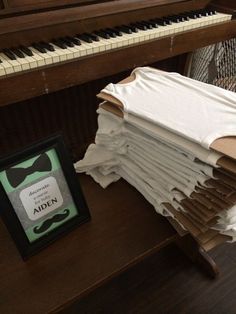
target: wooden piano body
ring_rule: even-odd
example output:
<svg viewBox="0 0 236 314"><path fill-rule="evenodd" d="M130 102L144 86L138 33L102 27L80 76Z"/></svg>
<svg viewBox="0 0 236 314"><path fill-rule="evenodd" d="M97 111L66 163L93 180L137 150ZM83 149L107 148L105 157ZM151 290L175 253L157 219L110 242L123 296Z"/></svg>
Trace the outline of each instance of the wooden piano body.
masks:
<svg viewBox="0 0 236 314"><path fill-rule="evenodd" d="M111 81L117 81L127 76L128 71L135 67L151 64L162 69L183 72L186 53L207 45L234 37L236 33L236 21L232 20L207 27L200 28L124 47L52 65L13 74L0 78L0 109L1 128L0 137L1 155L12 149L16 149L45 135L61 130L65 135L67 141L73 151L75 159L82 156L86 146L92 141L96 130L96 117L95 110L97 103L95 96L99 90ZM186 0L151 0L87 1L83 0L57 1L39 1L35 2L30 0L1 0L0 5L0 49L16 47L22 44L26 46L41 40L47 41L57 36L72 35L78 33L89 32L103 28L179 13L211 6L220 7L222 11L234 14L235 7L232 1ZM32 131L32 122L34 126Z"/></svg>
<svg viewBox="0 0 236 314"><path fill-rule="evenodd" d="M218 24L187 31L153 40L56 64L13 74L0 78L0 155L4 155L58 131L62 133L73 155L73 160L77 160L82 157L88 145L93 142L97 126L96 110L98 103L95 95L108 83L118 81L127 76L135 66L152 65L164 70L184 72L187 53L204 46L232 38L236 36L236 20L231 20ZM121 201L114 187L107 191L102 192L97 186L86 178L82 178L85 193L92 211L92 224L80 228L30 260L26 265L21 260L5 229L0 223L0 231L2 263L6 273L1 275L6 289L2 290L3 297L2 312L19 309L18 304L11 304L10 293L21 303L21 308L25 313L33 309L37 299L41 302L37 312L42 313L60 310L76 301L82 296L130 266L177 238L176 233L163 218L155 214L138 194L123 183L117 184L122 196ZM71 35L138 21L210 7L234 15L236 8L234 1L184 0L127 0L109 1L75 0L41 0L36 2L32 0L0 0L0 49L26 45L42 40L47 41L57 36ZM206 267L213 276L217 272L213 261L210 261L204 252L194 251L196 245L187 237L184 248L193 253L192 257ZM65 285L61 284L55 287L62 277L53 267L54 262L60 268L65 267L64 274ZM113 243L119 248L118 256L113 252L110 262L104 260L107 255L107 250L111 250ZM128 202L132 208L128 211L120 207L128 196L132 195ZM111 222L110 209L114 194L115 201L114 218ZM132 214L137 215L138 233L135 225L129 224ZM109 201L105 206L97 206L99 201L103 202L107 197ZM100 270L95 267L103 261L105 266ZM40 292L36 287L41 275L44 281L39 284ZM24 281L22 293L17 289L21 284L20 280ZM89 244L72 245L72 243L79 243L81 239ZM123 231L117 235L114 231L116 227ZM61 243L65 247L66 255L61 250ZM98 193L97 203L93 192ZM32 294L24 293L32 288ZM90 265L91 269L85 269Z"/></svg>

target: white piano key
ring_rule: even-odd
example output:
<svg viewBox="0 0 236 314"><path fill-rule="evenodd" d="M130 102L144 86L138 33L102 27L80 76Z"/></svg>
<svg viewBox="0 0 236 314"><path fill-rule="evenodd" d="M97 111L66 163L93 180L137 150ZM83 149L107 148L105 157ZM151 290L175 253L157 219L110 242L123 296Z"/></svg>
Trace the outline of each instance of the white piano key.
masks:
<svg viewBox="0 0 236 314"><path fill-rule="evenodd" d="M196 28L198 23L197 23L195 19L190 19L190 20L185 22L184 27L184 31L190 30Z"/></svg>
<svg viewBox="0 0 236 314"><path fill-rule="evenodd" d="M60 62L66 61L67 60L67 56L68 52L65 52L65 49L60 48L51 42L49 44L53 46L55 51L53 52L56 53L59 57ZM72 54L72 52L69 53Z"/></svg>
<svg viewBox="0 0 236 314"><path fill-rule="evenodd" d="M45 61L45 60L40 54L37 50L32 47L27 47L32 51L33 55L32 57L35 61L36 60L38 68L39 67L44 66L46 64Z"/></svg>
<svg viewBox="0 0 236 314"><path fill-rule="evenodd" d="M106 52L107 50L111 50L112 48L112 42L109 41L109 39L103 39L103 41L105 44L105 48Z"/></svg>
<svg viewBox="0 0 236 314"><path fill-rule="evenodd" d="M48 51L47 49L47 55L51 57L52 59L52 63L56 63L60 61L59 55L55 52L53 51Z"/></svg>
<svg viewBox="0 0 236 314"><path fill-rule="evenodd" d="M26 70L30 69L30 65L25 58L17 58L17 60L21 66L22 68L22 70Z"/></svg>
<svg viewBox="0 0 236 314"><path fill-rule="evenodd" d="M191 23L189 22L191 21L183 21L185 22L180 22L182 23L183 31L185 31L189 29Z"/></svg>
<svg viewBox="0 0 236 314"><path fill-rule="evenodd" d="M81 40L80 41L81 43L81 47L85 48L85 55L89 55L93 54L93 49L92 44L86 43L85 41Z"/></svg>
<svg viewBox="0 0 236 314"><path fill-rule="evenodd" d="M99 40L97 43L97 46L99 50L99 52L102 52L106 50L106 42L103 40L104 39L98 36Z"/></svg>
<svg viewBox="0 0 236 314"><path fill-rule="evenodd" d="M174 24L169 25L163 26L164 29L163 30L164 34L163 32L163 36L169 36L175 33L176 33L176 28Z"/></svg>
<svg viewBox="0 0 236 314"><path fill-rule="evenodd" d="M15 73L14 72L14 70L12 65L6 60L4 55L2 54L4 53L0 53L0 57L2 61L1 66L4 68L6 75L9 74Z"/></svg>
<svg viewBox="0 0 236 314"><path fill-rule="evenodd" d="M211 25L212 24L214 19L213 18L212 16L206 16L205 19L205 26Z"/></svg>
<svg viewBox="0 0 236 314"><path fill-rule="evenodd" d="M233 17L232 16L228 14L220 13L218 13L216 14L219 21L222 22L229 20Z"/></svg>
<svg viewBox="0 0 236 314"><path fill-rule="evenodd" d="M155 35L154 38L158 38L157 39L162 37L165 36L166 33L165 26L158 26L158 27L155 32L154 35Z"/></svg>
<svg viewBox="0 0 236 314"><path fill-rule="evenodd" d="M14 73L22 71L22 68L20 63L16 60L12 60L6 56L2 53L0 56L1 60L4 59L6 61L12 66L13 72L16 72Z"/></svg>
<svg viewBox="0 0 236 314"><path fill-rule="evenodd" d="M129 45L130 40L129 36L131 35L125 33L121 33L123 34L121 37L121 41L119 45L120 47L124 47Z"/></svg>
<svg viewBox="0 0 236 314"><path fill-rule="evenodd" d="M106 41L102 38L98 36L99 40L98 45L100 53L101 52L106 51Z"/></svg>
<svg viewBox="0 0 236 314"><path fill-rule="evenodd" d="M67 60L79 58L77 57L80 57L80 51L74 47L68 47L65 49L64 50L67 55Z"/></svg>
<svg viewBox="0 0 236 314"><path fill-rule="evenodd" d="M92 45L93 49L93 53L95 54L100 52L100 47L101 45L98 40L98 42L96 41L92 41L94 42L89 45Z"/></svg>
<svg viewBox="0 0 236 314"><path fill-rule="evenodd" d="M3 67L2 63L0 63L0 77L7 75L6 74L4 66Z"/></svg>
<svg viewBox="0 0 236 314"><path fill-rule="evenodd" d="M37 55L37 57L41 57L44 62L45 65L49 65L53 63L53 59L51 55L47 53L42 53L40 52L36 49L32 47L32 49L30 46L31 51L35 54L33 55Z"/></svg>
<svg viewBox="0 0 236 314"><path fill-rule="evenodd" d="M150 30L149 29L150 36L150 40L154 39L159 38L165 35L166 32L165 27L166 26L159 26L158 28L154 28Z"/></svg>
<svg viewBox="0 0 236 314"><path fill-rule="evenodd" d="M201 18L203 19L201 20L205 23L201 26L207 26L211 23L210 22L211 17L205 16Z"/></svg>
<svg viewBox="0 0 236 314"><path fill-rule="evenodd" d="M81 44L82 45L76 46L76 48L79 52L81 57L88 55L87 54L87 50L86 46L85 46Z"/></svg>
<svg viewBox="0 0 236 314"><path fill-rule="evenodd" d="M24 59L28 62L30 69L36 68L37 66L37 62L33 57L25 55L25 58Z"/></svg>
<svg viewBox="0 0 236 314"><path fill-rule="evenodd" d="M107 40L110 44L111 42L111 49L116 49L118 45L118 42L121 40L118 38L119 39L115 38L111 38Z"/></svg>
<svg viewBox="0 0 236 314"><path fill-rule="evenodd" d="M122 40L122 45L123 47L126 46L132 45L134 42L134 37L136 36L135 34L137 33L126 34L128 33L123 33Z"/></svg>
<svg viewBox="0 0 236 314"><path fill-rule="evenodd" d="M156 38L155 35L156 37L157 28L152 28L154 29L149 30L149 36L150 40L152 40Z"/></svg>
<svg viewBox="0 0 236 314"><path fill-rule="evenodd" d="M129 40L128 36L129 36L128 34L124 34L121 36L117 36L116 38L116 42L117 48L119 48L129 44ZM134 33L133 36L133 38L134 44L137 40L137 33Z"/></svg>

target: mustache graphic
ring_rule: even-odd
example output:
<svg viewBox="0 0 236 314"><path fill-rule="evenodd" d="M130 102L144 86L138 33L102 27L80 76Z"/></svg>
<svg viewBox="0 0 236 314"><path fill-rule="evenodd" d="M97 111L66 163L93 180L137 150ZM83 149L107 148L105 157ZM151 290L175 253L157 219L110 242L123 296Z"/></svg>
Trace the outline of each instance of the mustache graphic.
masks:
<svg viewBox="0 0 236 314"><path fill-rule="evenodd" d="M35 232L33 233L39 234L48 230L52 225L54 223L62 221L69 216L70 212L70 210L68 209L66 209L63 211L64 213L54 215L54 216L44 221L40 227L38 226L34 227L33 231Z"/></svg>

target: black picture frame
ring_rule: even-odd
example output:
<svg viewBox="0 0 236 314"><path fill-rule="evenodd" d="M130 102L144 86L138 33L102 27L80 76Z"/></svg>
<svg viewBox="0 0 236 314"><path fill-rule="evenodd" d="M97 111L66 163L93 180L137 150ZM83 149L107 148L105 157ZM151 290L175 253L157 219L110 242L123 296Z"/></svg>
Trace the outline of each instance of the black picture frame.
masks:
<svg viewBox="0 0 236 314"><path fill-rule="evenodd" d="M22 150L1 159L0 160L0 211L2 219L14 241L24 261L63 235L67 233L81 224L89 221L91 217L84 197L72 162L61 135L58 134L34 144ZM29 163L31 165L27 167L21 166ZM48 222L42 225L47 220Z"/></svg>

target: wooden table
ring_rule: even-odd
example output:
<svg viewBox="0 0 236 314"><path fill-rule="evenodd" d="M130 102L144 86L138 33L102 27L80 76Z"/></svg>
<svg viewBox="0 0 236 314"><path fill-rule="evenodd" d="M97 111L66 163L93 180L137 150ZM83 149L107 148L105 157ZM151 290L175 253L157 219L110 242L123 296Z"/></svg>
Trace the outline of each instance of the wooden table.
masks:
<svg viewBox="0 0 236 314"><path fill-rule="evenodd" d="M125 182L121 180L104 190L97 185L90 177L83 175L80 180L92 217L91 221L79 227L25 262L21 258L4 225L0 222L0 313L6 314L27 313L45 313L62 310L83 296L149 255L177 239L178 235L165 218L156 214L152 206L133 188Z"/></svg>

